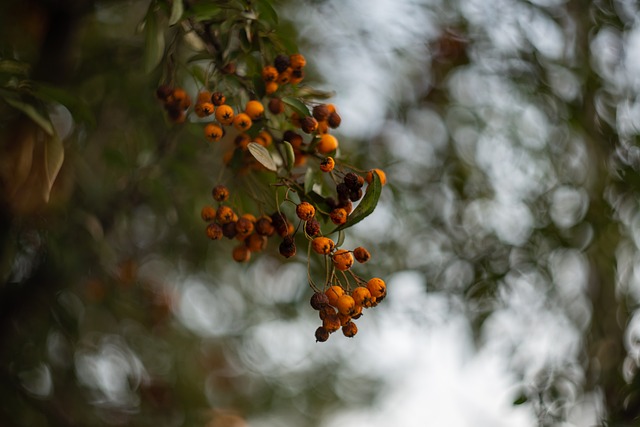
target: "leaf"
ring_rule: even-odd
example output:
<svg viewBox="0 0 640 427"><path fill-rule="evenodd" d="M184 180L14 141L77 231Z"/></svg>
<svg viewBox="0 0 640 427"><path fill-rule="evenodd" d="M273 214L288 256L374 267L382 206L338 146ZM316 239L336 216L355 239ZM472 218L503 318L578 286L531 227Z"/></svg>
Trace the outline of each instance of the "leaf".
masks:
<svg viewBox="0 0 640 427"><path fill-rule="evenodd" d="M145 48L144 61L145 71L148 73L155 69L161 61L164 55L165 44L164 33L164 29L158 25L156 13L152 12L147 15L145 26Z"/></svg>
<svg viewBox="0 0 640 427"><path fill-rule="evenodd" d="M295 98L287 97L282 97L282 101L289 106L302 117L310 116L309 110L305 104L299 100Z"/></svg>
<svg viewBox="0 0 640 427"><path fill-rule="evenodd" d="M259 19L264 22L268 24L268 26L273 27L277 26L278 22L278 17L277 13L270 3L271 2L265 0L256 3L256 7L259 15Z"/></svg>
<svg viewBox="0 0 640 427"><path fill-rule="evenodd" d="M62 166L64 159L64 147L57 135L52 135L51 137L46 139L44 143L44 164L43 187L43 195L46 201L48 201L53 184Z"/></svg>
<svg viewBox="0 0 640 427"><path fill-rule="evenodd" d="M292 169L295 162L295 154L292 145L287 141L283 141L284 147L285 145L286 161L286 166L289 173Z"/></svg>
<svg viewBox="0 0 640 427"><path fill-rule="evenodd" d="M43 129L48 135L53 135L54 131L53 126L49 118L41 113L36 109L34 105L13 97L4 97L4 99L8 104L24 113Z"/></svg>
<svg viewBox="0 0 640 427"><path fill-rule="evenodd" d="M169 20L169 25L172 26L179 22L182 16L184 9L182 0L173 0L171 10L171 14Z"/></svg>
<svg viewBox="0 0 640 427"><path fill-rule="evenodd" d="M278 169L275 162L266 148L255 142L250 142L248 145L248 149L249 151L259 163L260 163L267 169L275 172Z"/></svg>
<svg viewBox="0 0 640 427"><path fill-rule="evenodd" d="M47 102L55 102L64 105L71 113L76 121L82 121L92 126L95 126L96 122L95 116L88 105L84 100L67 90L42 82L33 82L33 95Z"/></svg>
<svg viewBox="0 0 640 427"><path fill-rule="evenodd" d="M20 75L24 75L28 74L30 68L29 64L22 62L8 59L0 60L0 73L5 74Z"/></svg>
<svg viewBox="0 0 640 427"><path fill-rule="evenodd" d="M336 240L335 246L338 247L342 246L345 240L346 234L343 230L339 230L341 231L338 231L338 236Z"/></svg>
<svg viewBox="0 0 640 427"><path fill-rule="evenodd" d="M194 18L199 21L209 20L216 15L222 11L222 8L212 2L200 2L190 5L188 14Z"/></svg>
<svg viewBox="0 0 640 427"><path fill-rule="evenodd" d="M304 185L304 190L305 194L309 194L313 190L314 180L314 172L313 168L309 167L308 166L306 173L305 172Z"/></svg>
<svg viewBox="0 0 640 427"><path fill-rule="evenodd" d="M368 186L364 196L358 205L348 217L348 219L346 223L339 226L331 232L331 233L343 230L356 224L361 221L372 213L377 205L381 192L382 187L380 179L377 173L373 170L372 177L372 181Z"/></svg>

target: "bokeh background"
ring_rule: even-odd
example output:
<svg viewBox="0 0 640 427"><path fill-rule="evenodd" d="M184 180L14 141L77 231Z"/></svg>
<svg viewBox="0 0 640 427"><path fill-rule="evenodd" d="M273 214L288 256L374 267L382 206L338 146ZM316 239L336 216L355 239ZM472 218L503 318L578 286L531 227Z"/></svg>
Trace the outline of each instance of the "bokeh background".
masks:
<svg viewBox="0 0 640 427"><path fill-rule="evenodd" d="M234 264L229 255L231 244L206 240L199 211L220 175L220 155L202 137L200 124L170 125L154 95L160 79L158 70L144 71L150 45L141 26L150 2L139 0L7 1L0 5L2 125L0 164L3 191L0 305L0 426L192 426L225 427L336 426L563 427L639 425L640 301L640 175L640 103L640 6L634 1L531 0L358 0L273 1L280 35L306 56L313 87L332 91L343 121L337 133L350 162L363 168L382 167L389 179L374 214L351 229L344 246L365 245L374 255L366 274L386 278L389 294L384 303L358 320L358 336L315 343L317 313L309 307L306 259L282 260L274 247L245 264ZM44 158L63 147L65 157L47 203L42 202L42 172L31 169L31 179L17 186L16 152L27 143L47 147ZM15 90L28 90L45 101L60 144L36 138L34 116L16 114Z"/></svg>

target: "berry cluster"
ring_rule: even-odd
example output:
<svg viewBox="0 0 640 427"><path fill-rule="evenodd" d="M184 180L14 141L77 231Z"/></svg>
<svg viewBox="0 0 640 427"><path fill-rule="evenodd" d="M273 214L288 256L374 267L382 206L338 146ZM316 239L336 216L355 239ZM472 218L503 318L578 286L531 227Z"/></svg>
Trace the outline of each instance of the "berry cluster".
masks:
<svg viewBox="0 0 640 427"><path fill-rule="evenodd" d="M259 83L246 90L222 91L217 83L213 88L207 83L198 91L192 110L195 122L204 122L204 137L215 147L227 147L220 157L227 168L221 171L221 176L226 173L234 180L234 200L241 206L253 205L252 214L230 202L230 190L225 185L217 185L212 189L213 204L204 206L201 211L202 219L207 223L206 234L211 240L232 239L239 241L232 251L232 258L238 262L248 262L253 254L263 251L272 237L278 239L278 252L285 258L294 257L302 240L308 243L308 282L313 291L312 306L319 311L323 324L316 332L317 341L326 341L330 334L341 328L345 336L352 337L358 332L354 321L361 316L363 309L373 307L382 301L386 294L385 282L378 278L363 280L352 271L353 264L367 262L372 255L363 247L350 250L340 247L344 237L343 230L363 219L373 211L386 177L381 169L363 171L340 162L339 141L329 130L340 127L341 119L334 105L309 99L299 87L304 76L305 58L297 54L276 56L273 62L257 70ZM163 85L156 91L171 121L177 123L184 122L191 106L191 100L184 90ZM324 276L320 287L311 276L311 259L314 253L324 258ZM253 173L269 173L273 182L265 189L247 184L256 181L235 179ZM251 187L242 189L242 183Z"/></svg>

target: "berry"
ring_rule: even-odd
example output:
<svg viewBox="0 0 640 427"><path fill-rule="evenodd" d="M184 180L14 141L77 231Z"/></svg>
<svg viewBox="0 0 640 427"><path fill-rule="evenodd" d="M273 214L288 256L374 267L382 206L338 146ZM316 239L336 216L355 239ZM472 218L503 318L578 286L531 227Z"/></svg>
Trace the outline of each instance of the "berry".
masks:
<svg viewBox="0 0 640 427"><path fill-rule="evenodd" d="M371 307L372 301L372 296L368 288L364 287L358 287L353 290L351 295L354 300L356 305L367 308Z"/></svg>
<svg viewBox="0 0 640 427"><path fill-rule="evenodd" d="M210 99L214 106L221 106L226 103L226 98L224 94L221 92L215 92L212 94Z"/></svg>
<svg viewBox="0 0 640 427"><path fill-rule="evenodd" d="M321 326L316 329L315 334L316 342L324 342L328 340L330 333L328 330Z"/></svg>
<svg viewBox="0 0 640 427"><path fill-rule="evenodd" d="M280 73L284 72L291 65L289 56L283 55L279 55L275 58L274 63L275 69Z"/></svg>
<svg viewBox="0 0 640 427"><path fill-rule="evenodd" d="M202 118L210 115L213 114L214 110L214 105L210 102L205 102L203 103L197 103L194 108L194 110L197 116Z"/></svg>
<svg viewBox="0 0 640 427"><path fill-rule="evenodd" d="M208 141L213 142L219 141L222 137L224 133L223 129L219 126L215 124L211 123L210 123L205 126L204 131L205 136Z"/></svg>
<svg viewBox="0 0 640 427"><path fill-rule="evenodd" d="M316 310L320 310L325 307L329 304L329 300L325 293L319 292L315 292L312 296L310 302L311 306Z"/></svg>
<svg viewBox="0 0 640 427"><path fill-rule="evenodd" d="M330 153L334 151L338 148L338 141L333 135L327 134L323 134L320 138L316 148L317 148L318 152L323 153L321 154L326 154Z"/></svg>
<svg viewBox="0 0 640 427"><path fill-rule="evenodd" d="M330 172L334 169L335 165L335 160L331 157L327 157L321 161L320 166L320 170L323 172Z"/></svg>
<svg viewBox="0 0 640 427"><path fill-rule="evenodd" d="M375 171L380 179L381 185L385 185L387 180L386 181L386 176L385 172L380 169L376 168L367 172L366 177L366 182L370 184L372 182L373 178L372 172Z"/></svg>
<svg viewBox="0 0 640 427"><path fill-rule="evenodd" d="M206 231L207 235L210 239L214 240L218 240L222 238L223 236L223 232L221 226L215 223L211 223L207 226Z"/></svg>
<svg viewBox="0 0 640 427"><path fill-rule="evenodd" d="M337 313L334 312L326 315L323 320L323 327L330 333L332 333L338 330L341 326L341 322L339 317Z"/></svg>
<svg viewBox="0 0 640 427"><path fill-rule="evenodd" d="M326 290L325 293L327 295L329 302L331 306L335 307L337 302L338 298L344 295L344 291L342 287L335 285L333 285Z"/></svg>
<svg viewBox="0 0 640 427"><path fill-rule="evenodd" d="M339 114L334 111L335 112L330 113L330 114L327 121L330 128L334 129L339 127L341 123L341 118Z"/></svg>
<svg viewBox="0 0 640 427"><path fill-rule="evenodd" d="M356 335L358 330L358 329L355 323L350 321L346 323L346 324L342 326L342 331L344 335L345 336L350 338Z"/></svg>
<svg viewBox="0 0 640 427"><path fill-rule="evenodd" d="M312 248L315 252L319 254L326 255L332 252L335 246L335 244L332 239L325 237L317 237L312 240Z"/></svg>
<svg viewBox="0 0 640 427"><path fill-rule="evenodd" d="M227 239L232 239L236 237L238 233L236 227L236 223L235 221L231 221L222 225L222 228L224 237L229 238Z"/></svg>
<svg viewBox="0 0 640 427"><path fill-rule="evenodd" d="M234 143L235 145L243 150L246 150L248 146L249 142L251 142L251 137L246 133L241 133L234 139Z"/></svg>
<svg viewBox="0 0 640 427"><path fill-rule="evenodd" d="M232 254L232 258L237 262L248 262L250 258L251 254L251 252L247 246L243 245L238 245L233 249Z"/></svg>
<svg viewBox="0 0 640 427"><path fill-rule="evenodd" d="M313 107L312 114L313 116L318 122L327 120L330 114L331 114L326 104L320 104Z"/></svg>
<svg viewBox="0 0 640 427"><path fill-rule="evenodd" d="M209 205L205 205L201 210L201 218L206 222L210 222L215 220L216 216L216 212L215 208Z"/></svg>
<svg viewBox="0 0 640 427"><path fill-rule="evenodd" d="M354 262L354 258L351 252L345 249L339 249L332 257L334 265L336 269L341 271L345 271L351 268Z"/></svg>
<svg viewBox="0 0 640 427"><path fill-rule="evenodd" d="M315 215L315 210L314 206L307 202L304 201L297 205L296 210L296 214L298 218L304 221L308 221L312 219Z"/></svg>
<svg viewBox="0 0 640 427"><path fill-rule="evenodd" d="M245 112L252 120L256 120L262 117L264 113L264 107L259 101L255 100L250 100L245 107Z"/></svg>
<svg viewBox="0 0 640 427"><path fill-rule="evenodd" d="M268 108L270 112L276 115L283 113L285 109L284 102L279 98L271 98L268 104Z"/></svg>
<svg viewBox="0 0 640 427"><path fill-rule="evenodd" d="M262 216L261 218L256 221L255 228L256 233L262 236L269 237L275 233L275 229L272 223L272 219L266 216Z"/></svg>
<svg viewBox="0 0 640 427"><path fill-rule="evenodd" d="M312 133L317 130L318 126L318 122L314 117L308 116L302 119L300 124L303 131L304 132L308 134Z"/></svg>
<svg viewBox="0 0 640 427"><path fill-rule="evenodd" d="M343 294L343 295L339 297L336 303L336 307L339 313L345 316L350 316L356 312L355 303L354 298L347 294Z"/></svg>
<svg viewBox="0 0 640 427"><path fill-rule="evenodd" d="M264 236L254 233L245 238L245 243L249 249L253 252L259 252L265 249L267 245L268 240L266 236Z"/></svg>
<svg viewBox="0 0 640 427"><path fill-rule="evenodd" d="M320 223L314 218L306 222L305 227L305 231L308 236L313 237L319 235L321 232Z"/></svg>
<svg viewBox="0 0 640 427"><path fill-rule="evenodd" d="M231 125L234 120L234 114L233 110L229 105L223 104L218 107L215 112L215 117L218 122L223 125Z"/></svg>
<svg viewBox="0 0 640 427"><path fill-rule="evenodd" d="M333 209L330 213L330 218L333 223L337 225L341 225L345 223L346 223L348 216L347 211L343 208L335 208L337 209Z"/></svg>
<svg viewBox="0 0 640 427"><path fill-rule="evenodd" d="M365 263L369 260L371 256L369 252L363 247L358 247L354 249L353 253L356 260L360 263Z"/></svg>
<svg viewBox="0 0 640 427"><path fill-rule="evenodd" d="M254 226L253 222L249 219L245 217L240 217L242 218L239 218L235 225L236 231L239 234L246 237L254 231Z"/></svg>
<svg viewBox="0 0 640 427"><path fill-rule="evenodd" d="M378 301L382 299L386 296L386 284L382 279L378 278L371 278L367 283L367 288L370 292L372 297Z"/></svg>
<svg viewBox="0 0 640 427"><path fill-rule="evenodd" d="M276 92L278 90L279 86L277 82L273 81L270 81L266 83L265 88L265 92L268 94L272 94Z"/></svg>
<svg viewBox="0 0 640 427"><path fill-rule="evenodd" d="M264 81L268 83L271 82L275 82L278 76L278 71L275 67L271 66L265 66L262 70L261 75Z"/></svg>
<svg viewBox="0 0 640 427"><path fill-rule="evenodd" d="M269 147L272 143L273 142L273 138L269 132L265 130L263 130L258 133L254 141L265 147Z"/></svg>
<svg viewBox="0 0 640 427"><path fill-rule="evenodd" d="M212 190L212 195L214 199L215 200L219 202L223 202L229 199L229 191L227 187L223 185L216 185Z"/></svg>
<svg viewBox="0 0 640 427"><path fill-rule="evenodd" d="M217 223L221 225L227 224L228 223L233 222L235 214L231 208L227 206L220 206L217 211L216 218Z"/></svg>
<svg viewBox="0 0 640 427"><path fill-rule="evenodd" d="M290 236L286 236L280 244L279 249L280 254L286 258L290 258L296 254L296 247L294 239Z"/></svg>
<svg viewBox="0 0 640 427"><path fill-rule="evenodd" d="M288 68L283 71L279 73L276 82L281 85L283 85L287 84L291 82L292 74L292 69Z"/></svg>
<svg viewBox="0 0 640 427"><path fill-rule="evenodd" d="M298 53L297 54L293 54L289 56L289 59L290 65L294 70L298 70L303 68L306 64L306 60L303 55L302 55Z"/></svg>
<svg viewBox="0 0 640 427"><path fill-rule="evenodd" d="M250 116L248 114L244 113L239 113L241 114L236 115L232 122L234 127L240 131L245 131L252 127L252 120Z"/></svg>
<svg viewBox="0 0 640 427"><path fill-rule="evenodd" d="M343 181L349 190L355 190L361 188L362 186L359 181L358 176L358 175L352 172L349 172L344 176Z"/></svg>
<svg viewBox="0 0 640 427"><path fill-rule="evenodd" d="M156 90L156 94L157 98L161 100L166 102L169 97L170 97L172 93L172 89L170 86L166 85L160 85Z"/></svg>
<svg viewBox="0 0 640 427"><path fill-rule="evenodd" d="M291 144L294 149L300 149L304 141L302 136L299 134L291 130L286 130L283 136L283 141L287 141Z"/></svg>

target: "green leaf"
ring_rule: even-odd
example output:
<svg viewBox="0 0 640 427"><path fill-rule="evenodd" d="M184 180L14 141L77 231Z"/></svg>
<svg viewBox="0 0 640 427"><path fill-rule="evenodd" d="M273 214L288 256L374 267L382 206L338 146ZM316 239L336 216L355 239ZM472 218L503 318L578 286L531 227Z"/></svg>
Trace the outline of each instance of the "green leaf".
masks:
<svg viewBox="0 0 640 427"><path fill-rule="evenodd" d="M172 26L179 22L182 16L184 9L182 0L173 0L171 10L171 14L169 20L169 25Z"/></svg>
<svg viewBox="0 0 640 427"><path fill-rule="evenodd" d="M527 396L523 395L521 395L512 403L515 405L520 405L526 403L528 400Z"/></svg>
<svg viewBox="0 0 640 427"><path fill-rule="evenodd" d="M29 103L25 102L21 100L16 97L6 97L5 95L4 99L8 104L14 108L23 112L30 118L39 126L49 135L54 135L54 131L53 126L48 116L46 116L37 110L35 106Z"/></svg>
<svg viewBox="0 0 640 427"><path fill-rule="evenodd" d="M306 117L311 115L306 105L298 99L289 97L282 97L282 101L289 106L302 117Z"/></svg>
<svg viewBox="0 0 640 427"><path fill-rule="evenodd" d="M155 12L151 12L147 16L145 24L145 46L144 63L145 71L148 73L157 67L164 55L165 44L164 29L158 25L157 17Z"/></svg>
<svg viewBox="0 0 640 427"><path fill-rule="evenodd" d="M194 4L189 7L188 15L192 16L194 18L199 21L209 20L224 10L219 6L212 2L199 2Z"/></svg>
<svg viewBox="0 0 640 427"><path fill-rule="evenodd" d="M339 230L341 231L338 231L338 236L336 240L335 246L338 247L342 246L345 240L346 234L343 230Z"/></svg>
<svg viewBox="0 0 640 427"><path fill-rule="evenodd" d="M277 26L278 22L278 17L277 13L268 0L264 0L256 3L256 8L258 12L260 20L266 23L269 27L273 27Z"/></svg>
<svg viewBox="0 0 640 427"><path fill-rule="evenodd" d="M251 141L248 145L248 149L249 151L259 163L260 163L267 169L275 172L277 170L277 166L275 162L266 148L259 144Z"/></svg>
<svg viewBox="0 0 640 427"><path fill-rule="evenodd" d="M349 216L347 222L339 226L331 232L331 233L343 230L356 224L361 221L372 213L377 205L381 193L382 185L379 176L374 170L372 176L372 181L368 186L364 196L358 205Z"/></svg>
<svg viewBox="0 0 640 427"><path fill-rule="evenodd" d="M313 189L314 181L314 176L315 176L313 168L309 167L308 166L306 173L305 172L304 185L304 190L305 194L310 194Z"/></svg>
<svg viewBox="0 0 640 427"><path fill-rule="evenodd" d="M285 145L286 161L286 166L289 173L292 169L295 162L295 154L292 145L287 141L283 141L284 147ZM306 180L305 182L305 188L306 186ZM305 191L306 193L306 188Z"/></svg>
<svg viewBox="0 0 640 427"><path fill-rule="evenodd" d="M44 184L46 193L45 194L45 200L48 201L53 184L62 166L64 159L64 147L58 136L54 134L50 138L46 138L44 150L45 162L44 166L45 170L44 178L45 180Z"/></svg>
<svg viewBox="0 0 640 427"><path fill-rule="evenodd" d="M8 59L0 60L0 73L4 74L21 75L25 75L29 72L30 66L29 64L22 62Z"/></svg>

